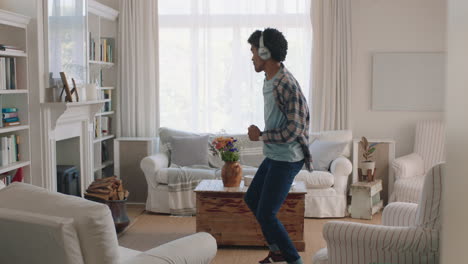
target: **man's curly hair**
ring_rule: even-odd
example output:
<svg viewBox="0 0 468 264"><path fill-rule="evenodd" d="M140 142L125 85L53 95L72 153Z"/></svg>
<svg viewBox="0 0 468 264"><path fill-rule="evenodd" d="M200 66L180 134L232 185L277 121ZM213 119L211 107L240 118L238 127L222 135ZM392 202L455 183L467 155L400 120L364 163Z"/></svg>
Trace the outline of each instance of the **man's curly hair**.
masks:
<svg viewBox="0 0 468 264"><path fill-rule="evenodd" d="M271 54L271 58L276 61L281 62L285 60L287 53L288 45L287 41L282 33L276 29L272 28L266 28L263 33L264 46L268 48ZM262 32L263 31L257 30L252 33L248 39L248 43L259 49L259 43Z"/></svg>

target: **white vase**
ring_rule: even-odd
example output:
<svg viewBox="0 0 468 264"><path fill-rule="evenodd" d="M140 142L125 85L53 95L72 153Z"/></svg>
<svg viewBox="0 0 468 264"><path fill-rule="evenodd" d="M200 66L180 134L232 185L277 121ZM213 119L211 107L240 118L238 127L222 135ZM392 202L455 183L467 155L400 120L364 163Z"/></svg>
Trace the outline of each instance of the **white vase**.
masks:
<svg viewBox="0 0 468 264"><path fill-rule="evenodd" d="M363 175L367 175L367 171L370 170L371 170L372 174L374 174L375 164L375 162L373 161L363 161L360 163L360 167L362 171Z"/></svg>

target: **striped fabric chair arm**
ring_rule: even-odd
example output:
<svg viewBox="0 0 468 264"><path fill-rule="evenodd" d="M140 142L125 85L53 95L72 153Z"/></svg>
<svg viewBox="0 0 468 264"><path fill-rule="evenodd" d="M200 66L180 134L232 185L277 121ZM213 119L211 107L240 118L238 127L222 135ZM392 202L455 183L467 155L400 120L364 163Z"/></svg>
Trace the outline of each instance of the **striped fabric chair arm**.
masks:
<svg viewBox="0 0 468 264"><path fill-rule="evenodd" d="M328 263L333 264L339 264L344 263L351 264L374 263L421 263L437 263L438 257L438 232L435 230L426 230L422 228L410 227L399 227L370 225L350 222L330 221L324 225L323 234L328 246Z"/></svg>
<svg viewBox="0 0 468 264"><path fill-rule="evenodd" d="M383 212L382 219L382 224L386 226L415 226L416 217L417 209L417 204L413 203L394 202L386 206Z"/></svg>

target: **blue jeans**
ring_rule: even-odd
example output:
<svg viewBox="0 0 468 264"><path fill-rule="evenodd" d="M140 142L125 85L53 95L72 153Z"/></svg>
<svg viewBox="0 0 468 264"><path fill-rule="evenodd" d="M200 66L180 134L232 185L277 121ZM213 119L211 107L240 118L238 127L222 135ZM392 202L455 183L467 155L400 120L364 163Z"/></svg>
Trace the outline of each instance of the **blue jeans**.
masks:
<svg viewBox="0 0 468 264"><path fill-rule="evenodd" d="M300 257L287 232L283 225L276 216L279 210L286 198L290 189L294 179L303 166L304 160L296 162L291 162L277 161L266 158L260 166L245 195L244 199L246 203L255 216L262 229L265 238L269 245L277 245L287 262L293 262L299 259Z"/></svg>

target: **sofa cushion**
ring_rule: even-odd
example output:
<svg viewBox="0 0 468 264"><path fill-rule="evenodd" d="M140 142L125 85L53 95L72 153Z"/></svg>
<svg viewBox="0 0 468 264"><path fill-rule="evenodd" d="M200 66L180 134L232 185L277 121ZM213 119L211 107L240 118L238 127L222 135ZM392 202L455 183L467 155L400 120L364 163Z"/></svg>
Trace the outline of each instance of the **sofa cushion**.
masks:
<svg viewBox="0 0 468 264"><path fill-rule="evenodd" d="M346 142L348 143L346 147L343 152L343 156L348 157L348 159L351 155L352 139L352 131L350 130L331 130L333 131L329 131L315 132L310 134L309 137L309 142L312 142L317 139L318 140L325 141L342 142Z"/></svg>
<svg viewBox="0 0 468 264"><path fill-rule="evenodd" d="M74 220L73 224L77 232L85 262L88 264L112 264L118 262L119 254L117 237L110 209L106 205L86 200L79 197L66 195L59 193L50 192L45 189L28 184L15 182L0 191L0 208L7 208L58 217L71 218Z"/></svg>
<svg viewBox="0 0 468 264"><path fill-rule="evenodd" d="M181 166L202 165L208 165L208 143L209 135L203 136L172 136L170 139L171 163Z"/></svg>
<svg viewBox="0 0 468 264"><path fill-rule="evenodd" d="M332 187L334 184L334 177L330 172L322 171L316 171L310 172L306 170L301 170L295 178L295 181L303 181L308 189L324 189Z"/></svg>
<svg viewBox="0 0 468 264"><path fill-rule="evenodd" d="M323 171L329 171L330 166L333 160L343 155L343 153L348 143L346 142L324 141L316 139L309 145L309 149L311 153L312 157L313 165L314 170Z"/></svg>
<svg viewBox="0 0 468 264"><path fill-rule="evenodd" d="M83 257L76 231L73 225L73 219L46 215L11 209L0 208L0 232L2 239L0 239L0 246L1 250L0 257L0 263L37 263L60 264L69 263L80 264L84 263Z"/></svg>

